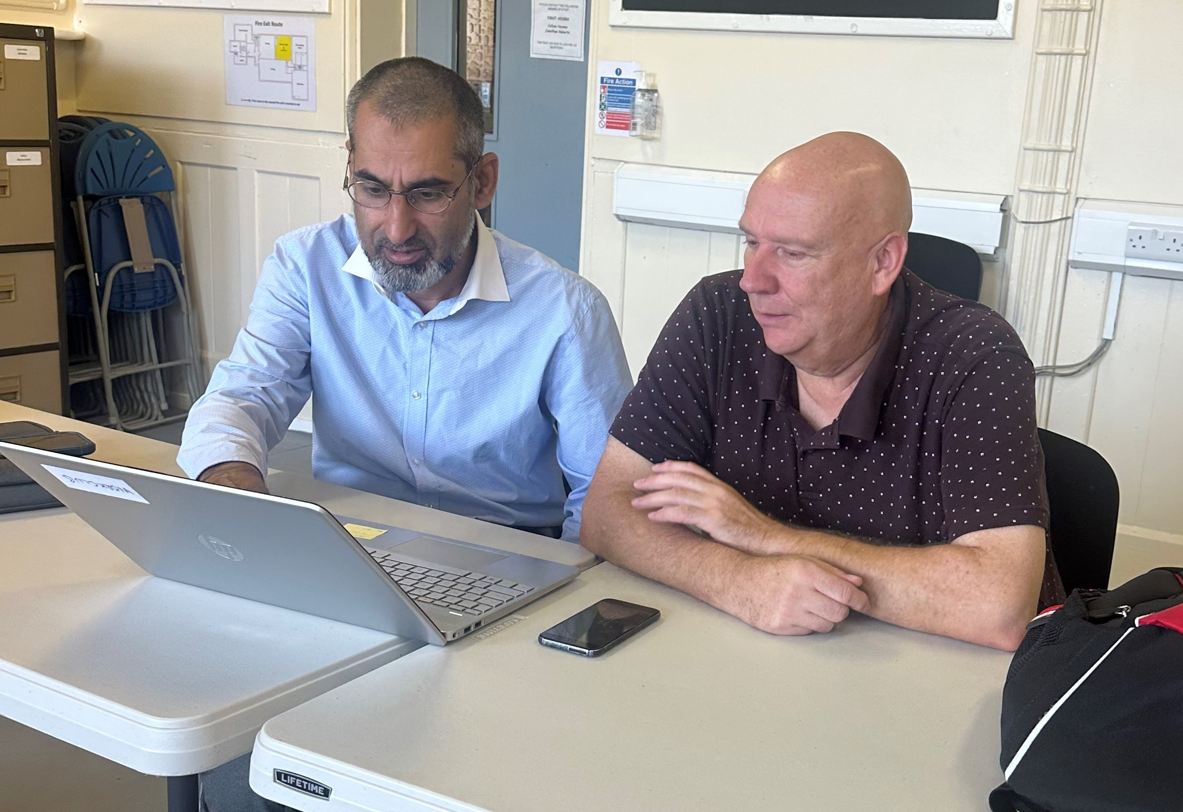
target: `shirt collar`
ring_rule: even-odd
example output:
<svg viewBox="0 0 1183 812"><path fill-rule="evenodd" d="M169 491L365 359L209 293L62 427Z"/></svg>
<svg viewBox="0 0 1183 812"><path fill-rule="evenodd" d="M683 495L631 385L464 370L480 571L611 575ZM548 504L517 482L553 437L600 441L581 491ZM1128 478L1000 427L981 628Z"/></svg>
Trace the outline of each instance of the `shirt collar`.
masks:
<svg viewBox="0 0 1183 812"><path fill-rule="evenodd" d="M905 327L905 282L903 278L904 270L893 284L889 298L886 331L882 342L838 416L837 427L839 433L866 441L873 439L877 430L884 397L895 376Z"/></svg>
<svg viewBox="0 0 1183 812"><path fill-rule="evenodd" d="M471 300L502 302L510 301L508 290L494 235L478 216L476 220L476 232L477 248L469 275L459 294L454 299L448 315L455 313ZM342 267L342 271L370 282L381 295L386 296L377 282L377 276L360 243Z"/></svg>
<svg viewBox="0 0 1183 812"><path fill-rule="evenodd" d="M906 269L895 282L889 294L888 311L889 321L883 341L839 414L836 427L839 434L869 441L875 436L884 397L894 378L904 333L906 313ZM781 408L789 407L798 408L795 368L782 356L767 349L759 384L759 395L762 400L774 401Z"/></svg>
<svg viewBox="0 0 1183 812"><path fill-rule="evenodd" d="M493 234L478 215L476 219L477 239L477 247L472 268L451 312L456 313L470 300L480 300L496 302L508 302L510 299L504 273Z"/></svg>

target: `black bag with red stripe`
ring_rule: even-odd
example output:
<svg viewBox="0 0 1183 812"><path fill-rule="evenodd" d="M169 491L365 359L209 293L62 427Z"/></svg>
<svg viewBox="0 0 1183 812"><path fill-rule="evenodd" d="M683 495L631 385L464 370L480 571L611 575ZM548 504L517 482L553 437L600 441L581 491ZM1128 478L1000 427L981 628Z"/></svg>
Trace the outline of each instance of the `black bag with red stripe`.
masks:
<svg viewBox="0 0 1183 812"><path fill-rule="evenodd" d="M1003 694L1001 763L1006 781L989 795L991 812L1178 812L1183 809L1183 569L1158 567L1109 592L1074 590L1062 607L1049 609L1033 620L1011 664Z"/></svg>

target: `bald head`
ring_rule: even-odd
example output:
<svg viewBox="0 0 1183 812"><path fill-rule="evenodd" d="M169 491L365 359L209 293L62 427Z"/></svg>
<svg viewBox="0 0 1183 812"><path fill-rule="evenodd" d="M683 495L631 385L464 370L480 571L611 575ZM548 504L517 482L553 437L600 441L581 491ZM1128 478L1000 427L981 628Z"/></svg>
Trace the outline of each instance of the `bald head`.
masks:
<svg viewBox="0 0 1183 812"><path fill-rule="evenodd" d="M869 229L868 236L874 241L892 231L907 232L911 224L912 212L910 185L904 168L894 154L876 140L858 133L836 132L818 137L779 156L761 174L755 183L769 187L766 191L809 196L826 211L827 216L849 234L852 226Z"/></svg>
<svg viewBox="0 0 1183 812"><path fill-rule="evenodd" d="M907 250L907 233L911 223L911 195L906 171L893 154L873 139L856 133L840 132L822 136L779 156L760 174L749 193L740 226L745 236L744 273L741 284L764 331L766 345L812 375L849 368L850 360L862 357L877 342L892 286L901 271Z"/></svg>

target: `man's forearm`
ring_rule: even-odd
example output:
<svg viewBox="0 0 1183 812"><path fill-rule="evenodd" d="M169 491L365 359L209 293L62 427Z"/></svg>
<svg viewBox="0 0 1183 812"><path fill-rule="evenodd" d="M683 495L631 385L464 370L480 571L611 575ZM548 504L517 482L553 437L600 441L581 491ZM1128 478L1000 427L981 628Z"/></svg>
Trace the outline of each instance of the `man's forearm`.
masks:
<svg viewBox="0 0 1183 812"><path fill-rule="evenodd" d="M619 566L687 593L723 611L730 611L727 598L734 581L736 567L747 554L703 538L681 526L657 525L648 521L644 513L630 506L634 491L610 491L593 481L585 502L580 542L592 552Z"/></svg>
<svg viewBox="0 0 1183 812"><path fill-rule="evenodd" d="M1035 611L1043 556L1038 557L1038 570L1023 562L1018 550L1008 551L962 543L937 544L920 547L875 544L836 534L792 526L782 526L771 533L761 553L775 555L796 554L813 556L861 577L871 602L868 614L894 624L1003 649L1014 649L1021 640L1024 626ZM987 533L1022 531L1026 528L1005 528ZM1024 540L1015 538L1014 545L1025 544Z"/></svg>
<svg viewBox="0 0 1183 812"><path fill-rule="evenodd" d="M682 522L660 522L634 504L638 496L635 483L653 468L647 460L610 437L586 497L581 539L585 547L619 565L687 593L762 630L776 634L795 635L829 631L852 611L864 611L868 597L858 588L862 580L813 557L793 555L757 555L690 532Z"/></svg>

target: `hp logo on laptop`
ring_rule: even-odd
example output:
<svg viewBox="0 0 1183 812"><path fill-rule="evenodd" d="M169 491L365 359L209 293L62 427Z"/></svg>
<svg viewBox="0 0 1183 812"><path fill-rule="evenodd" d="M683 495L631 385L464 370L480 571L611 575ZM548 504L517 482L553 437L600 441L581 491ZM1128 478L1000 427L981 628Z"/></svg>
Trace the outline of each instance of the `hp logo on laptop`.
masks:
<svg viewBox="0 0 1183 812"><path fill-rule="evenodd" d="M243 554L235 547L215 537L204 534L199 534L198 539L202 545L217 555L228 560L238 562L244 560Z"/></svg>

